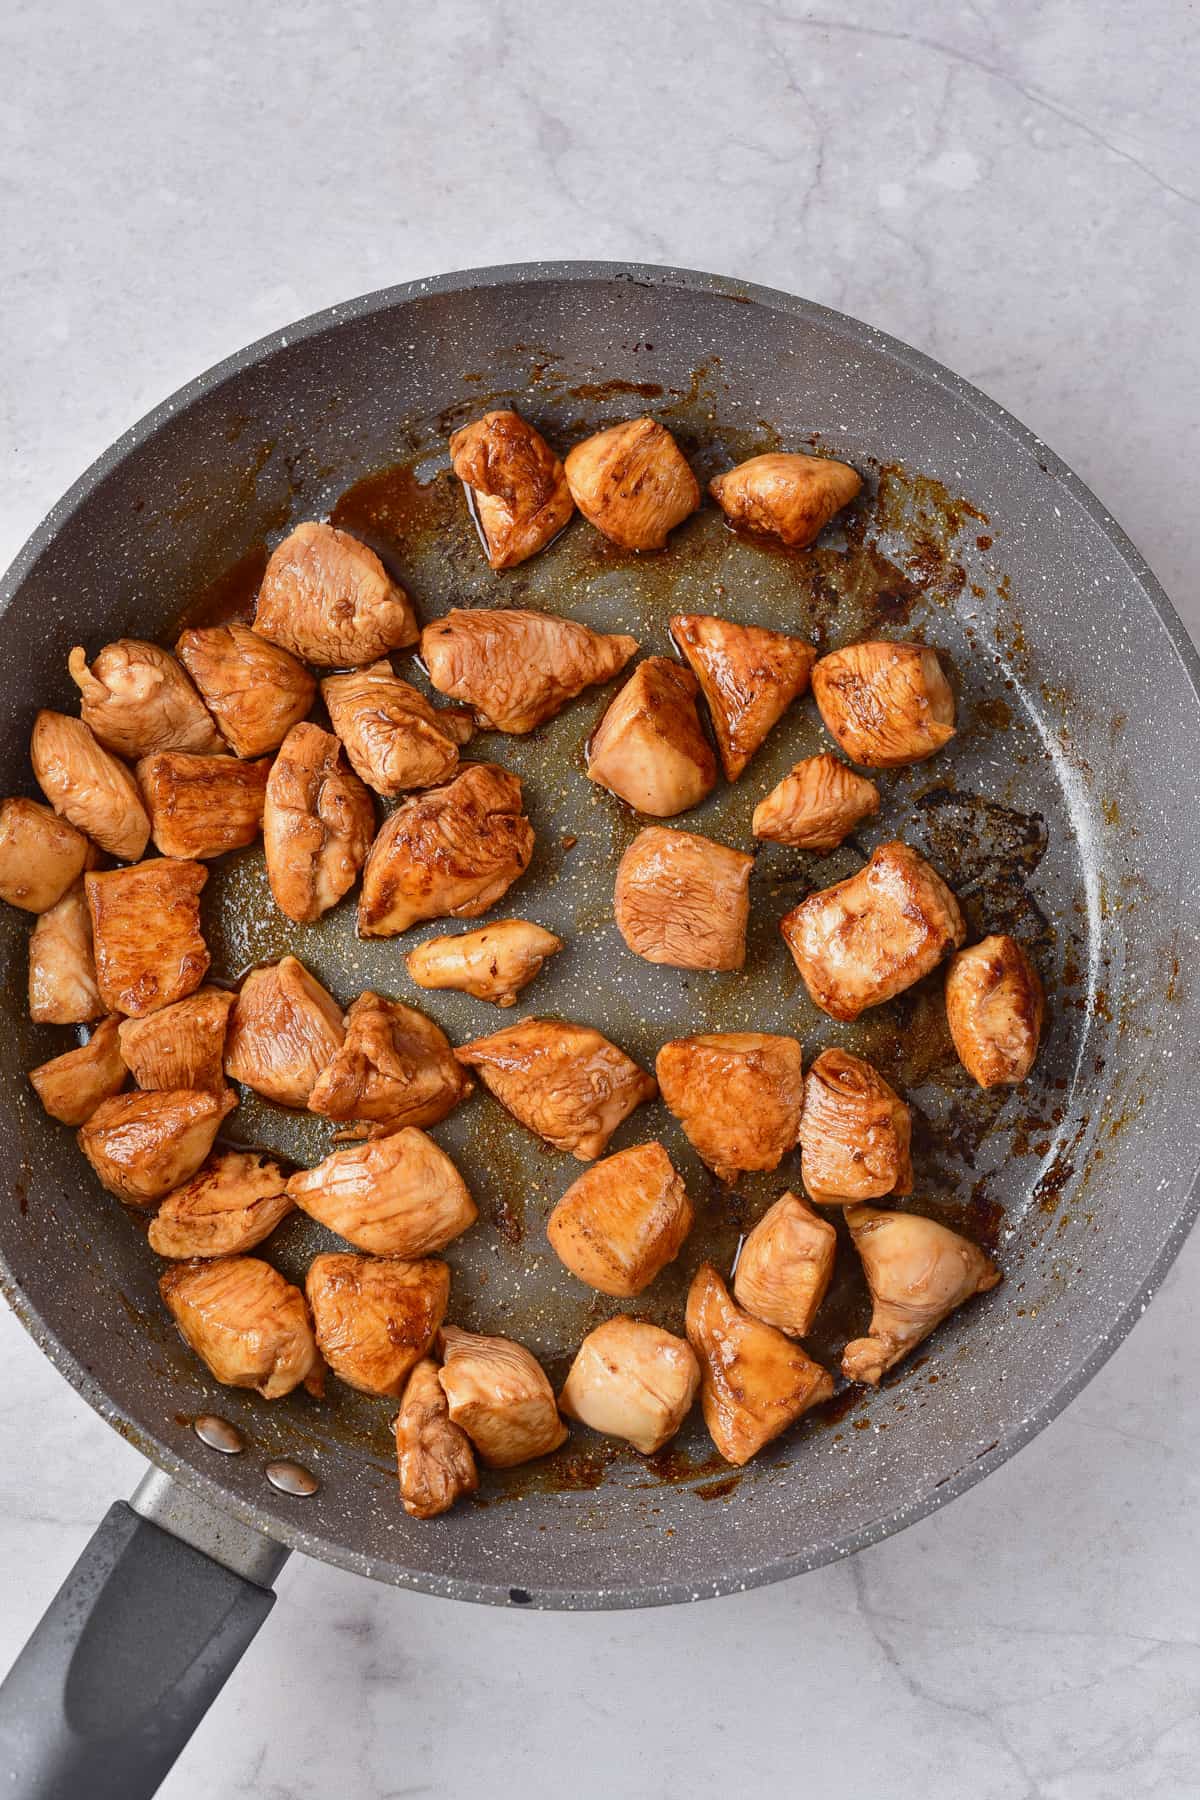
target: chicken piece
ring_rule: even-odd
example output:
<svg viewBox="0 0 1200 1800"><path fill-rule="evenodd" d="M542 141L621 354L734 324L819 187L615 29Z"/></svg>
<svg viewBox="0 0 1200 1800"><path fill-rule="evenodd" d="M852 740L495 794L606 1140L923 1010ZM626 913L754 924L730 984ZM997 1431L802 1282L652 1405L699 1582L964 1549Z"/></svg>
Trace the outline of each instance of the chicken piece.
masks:
<svg viewBox="0 0 1200 1800"><path fill-rule="evenodd" d="M802 1052L795 1038L758 1033L699 1034L663 1044L655 1068L664 1102L680 1121L693 1147L723 1182L732 1183L740 1171L773 1170L797 1141L803 1098Z"/></svg>
<svg viewBox="0 0 1200 1800"><path fill-rule="evenodd" d="M593 1329L581 1343L558 1399L559 1410L596 1431L628 1441L643 1455L652 1455L676 1435L692 1405L700 1382L700 1366L688 1342L650 1323L618 1316Z"/></svg>
<svg viewBox="0 0 1200 1800"><path fill-rule="evenodd" d="M199 896L208 878L202 863L164 858L147 860L130 868L84 875L84 885L91 916L98 985L106 1009L138 1018L184 997L198 988L211 962L200 927Z"/></svg>
<svg viewBox="0 0 1200 1800"><path fill-rule="evenodd" d="M574 509L563 466L539 432L513 410L495 409L452 434L449 445L454 472L464 484L492 569L503 570L525 561L546 546L567 524Z"/></svg>
<svg viewBox="0 0 1200 1800"><path fill-rule="evenodd" d="M564 1442L568 1432L558 1413L553 1390L540 1364L523 1346L502 1337L485 1336L446 1326L442 1332L443 1363L439 1375L451 1420L466 1432L486 1466L504 1469L553 1452Z"/></svg>
<svg viewBox="0 0 1200 1800"><path fill-rule="evenodd" d="M162 855L182 859L208 859L253 843L260 833L271 761L268 757L257 761L240 760L224 755L195 755L163 751L140 760L136 772L143 798L150 816L152 840Z"/></svg>
<svg viewBox="0 0 1200 1800"><path fill-rule="evenodd" d="M119 1028L121 1054L138 1087L145 1090L177 1088L206 1089L219 1092L224 1087L223 1058L229 1015L237 997L231 991L203 986L195 993L142 1018L126 1019Z"/></svg>
<svg viewBox="0 0 1200 1800"><path fill-rule="evenodd" d="M988 1291L1002 1279L998 1268L975 1244L941 1224L920 1216L859 1205L847 1209L845 1217L862 1262L874 1306L868 1335L845 1345L841 1368L846 1380L876 1385L885 1371L900 1361L955 1309L976 1294Z"/></svg>
<svg viewBox="0 0 1200 1800"><path fill-rule="evenodd" d="M430 938L404 957L410 978L423 989L461 991L504 1008L514 1006L518 993L537 976L547 959L565 948L563 939L526 920L516 919L497 922L465 933Z"/></svg>
<svg viewBox="0 0 1200 1800"><path fill-rule="evenodd" d="M813 543L823 528L859 494L864 483L851 466L831 458L791 453L768 453L751 458L709 481L709 491L733 526L752 533L777 537L789 548L804 548Z"/></svg>
<svg viewBox="0 0 1200 1800"><path fill-rule="evenodd" d="M43 709L36 714L30 753L35 777L55 811L112 856L124 861L135 861L142 855L150 835L150 823L132 772L100 745L84 721Z"/></svg>
<svg viewBox="0 0 1200 1800"><path fill-rule="evenodd" d="M633 637L601 634L575 621L524 609L456 609L423 629L420 651L435 689L471 706L483 727L524 735L553 716L585 688L611 681L639 648Z"/></svg>
<svg viewBox="0 0 1200 1800"><path fill-rule="evenodd" d="M60 1025L84 1023L103 1018L106 1010L98 988L90 917L82 878L53 906L38 916L30 937L28 986L30 1018L35 1022Z"/></svg>
<svg viewBox="0 0 1200 1800"><path fill-rule="evenodd" d="M580 1175L560 1198L547 1220L547 1236L560 1261L579 1279L600 1292L625 1298L642 1292L678 1254L694 1223L694 1210L683 1183L661 1144L654 1140L607 1157Z"/></svg>
<svg viewBox="0 0 1200 1800"><path fill-rule="evenodd" d="M416 1261L340 1253L318 1255L309 1266L305 1287L319 1348L328 1367L345 1383L361 1392L400 1397L412 1367L428 1352L445 1315L450 1291L450 1269L444 1262L430 1259Z"/></svg>
<svg viewBox="0 0 1200 1800"><path fill-rule="evenodd" d="M120 1092L129 1074L119 1048L117 1015L110 1015L99 1023L85 1044L56 1057L31 1070L29 1078L46 1112L64 1124L76 1127L85 1124L101 1103Z"/></svg>
<svg viewBox="0 0 1200 1800"><path fill-rule="evenodd" d="M962 943L966 927L955 897L933 868L916 852L897 840L877 847L859 874L810 895L782 918L779 927L814 1003L836 1020L853 1021L865 1009L891 999L930 972L950 949Z"/></svg>
<svg viewBox="0 0 1200 1800"><path fill-rule="evenodd" d="M77 1141L103 1186L126 1203L144 1208L190 1179L208 1156L222 1120L238 1105L235 1094L228 1087L218 1095L205 1091L178 1089L120 1094L101 1103L77 1133Z"/></svg>
<svg viewBox="0 0 1200 1800"><path fill-rule="evenodd" d="M94 852L86 837L49 808L23 797L6 799L0 805L0 899L37 915L54 906L94 860Z"/></svg>
<svg viewBox="0 0 1200 1800"><path fill-rule="evenodd" d="M417 1363L408 1380L394 1425L401 1497L405 1511L414 1518L431 1519L451 1509L458 1499L477 1491L479 1479L473 1448L465 1432L451 1420L435 1361L425 1357Z"/></svg>
<svg viewBox="0 0 1200 1800"><path fill-rule="evenodd" d="M241 758L253 758L277 750L293 726L305 718L316 696L317 681L298 659L242 623L185 631L176 643L176 654L185 665L230 748Z"/></svg>
<svg viewBox="0 0 1200 1800"><path fill-rule="evenodd" d="M732 1465L743 1466L806 1411L832 1397L833 1381L827 1370L807 1356L803 1349L781 1332L739 1308L730 1297L722 1278L710 1263L700 1265L688 1294L686 1325L688 1339L699 1360L701 1372L701 1405L707 1429L719 1454Z"/></svg>
<svg viewBox="0 0 1200 1800"><path fill-rule="evenodd" d="M734 1296L743 1309L792 1338L807 1335L829 1287L835 1260L837 1235L833 1226L814 1212L803 1199L789 1191L777 1199L743 1242L734 1277Z"/></svg>
<svg viewBox="0 0 1200 1800"><path fill-rule="evenodd" d="M388 1136L334 1152L313 1169L292 1175L286 1191L300 1208L359 1249L375 1254L417 1259L441 1250L476 1222L478 1210L454 1163L422 1130L409 1126Z"/></svg>
<svg viewBox="0 0 1200 1800"><path fill-rule="evenodd" d="M628 549L663 549L670 531L698 508L702 498L697 480L670 432L654 419L644 417L608 428L577 444L566 456L564 468L571 496L580 512L608 539Z"/></svg>
<svg viewBox="0 0 1200 1800"><path fill-rule="evenodd" d="M253 630L302 660L323 667L347 667L373 663L389 651L415 643L420 631L411 601L402 588L392 581L376 554L352 536L328 524L310 521L298 525L271 555L259 592Z"/></svg>
<svg viewBox="0 0 1200 1800"><path fill-rule="evenodd" d="M716 759L701 726L696 704L698 684L693 674L669 658L651 657L641 663L610 705L587 747L587 776L638 811L656 817L670 817L697 805L715 786L717 775Z"/></svg>
<svg viewBox="0 0 1200 1800"><path fill-rule="evenodd" d="M632 1059L595 1029L572 1023L529 1018L459 1048L455 1053L461 1063L477 1070L490 1092L524 1126L558 1149L572 1153L580 1161L591 1161L600 1156L612 1133L641 1103L654 1097L657 1084Z"/></svg>
<svg viewBox="0 0 1200 1800"><path fill-rule="evenodd" d="M77 645L66 661L80 696L79 711L105 749L136 762L140 756L153 756L160 750L175 750L208 757L225 747L204 703L170 651L136 638L120 638L104 647L89 670L86 652Z"/></svg>
<svg viewBox="0 0 1200 1800"><path fill-rule="evenodd" d="M681 968L726 971L744 966L749 908L749 882L754 858L700 835L656 826L644 828L623 854L616 877L614 900L615 921L628 948L649 962Z"/></svg>
<svg viewBox="0 0 1200 1800"><path fill-rule="evenodd" d="M891 1194L906 1195L912 1192L911 1110L871 1064L839 1046L825 1049L812 1063L805 1081L804 1108L800 1129L801 1171L807 1193L820 1204L846 1204Z"/></svg>
<svg viewBox="0 0 1200 1800"><path fill-rule="evenodd" d="M825 753L799 761L755 808L751 825L755 837L822 854L835 850L860 822L879 813L880 797L877 784L854 771L832 754Z"/></svg>
<svg viewBox="0 0 1200 1800"><path fill-rule="evenodd" d="M792 702L806 691L816 655L814 647L803 639L706 615L679 614L670 618L671 635L698 680L710 712L726 778L735 782Z"/></svg>
<svg viewBox="0 0 1200 1800"><path fill-rule="evenodd" d="M458 769L460 745L470 740L474 727L463 709L435 709L418 690L395 674L386 658L366 667L326 678L320 685L333 727L357 776L383 796L394 799L407 789L432 787L451 779Z"/></svg>
<svg viewBox="0 0 1200 1800"><path fill-rule="evenodd" d="M149 1246L159 1255L170 1259L211 1258L241 1254L265 1240L294 1208L286 1192L286 1177L277 1162L259 1151L227 1149L214 1153L191 1179L168 1194L149 1225Z"/></svg>
<svg viewBox="0 0 1200 1800"><path fill-rule="evenodd" d="M375 827L375 809L367 788L344 763L338 738L314 725L304 722L292 728L275 758L266 784L263 832L268 879L279 910L297 922L312 923L338 902L353 884L368 854Z"/></svg>
<svg viewBox="0 0 1200 1800"><path fill-rule="evenodd" d="M235 1256L194 1264L175 1264L159 1278L160 1293L183 1338L221 1384L255 1390L265 1399L281 1398L301 1384L318 1398L324 1392L324 1372L303 1293L263 1260L247 1256Z"/></svg>
<svg viewBox="0 0 1200 1800"><path fill-rule="evenodd" d="M362 937L392 936L425 919L442 917L477 918L499 899L526 870L533 854L534 830L523 810L520 778L492 764L464 764L452 782L415 796L399 805L382 826L366 862L358 911L358 931Z"/></svg>
<svg viewBox="0 0 1200 1800"><path fill-rule="evenodd" d="M341 1009L322 985L290 954L276 964L253 970L243 981L228 1023L225 1051L225 1073L277 1104L304 1109L320 1075L341 1046L345 1033Z"/></svg>
<svg viewBox="0 0 1200 1800"><path fill-rule="evenodd" d="M847 757L865 767L894 768L925 760L945 745L955 734L955 701L936 652L922 644L865 640L820 658L812 672L812 689L825 727Z"/></svg>
<svg viewBox="0 0 1200 1800"><path fill-rule="evenodd" d="M1036 1058L1043 1023L1044 993L1039 976L1024 948L1009 935L992 935L955 954L946 974L945 997L948 1023L956 1051L965 1068L982 1088L1022 1082L1029 1074Z"/></svg>
<svg viewBox="0 0 1200 1800"><path fill-rule="evenodd" d="M422 1126L439 1122L472 1090L473 1084L456 1060L448 1039L438 1026L420 1011L367 990L352 1004L345 1018L346 1037L318 1078L308 1098L308 1110L335 1120L369 1121L379 1128L376 1136L407 1125Z"/></svg>

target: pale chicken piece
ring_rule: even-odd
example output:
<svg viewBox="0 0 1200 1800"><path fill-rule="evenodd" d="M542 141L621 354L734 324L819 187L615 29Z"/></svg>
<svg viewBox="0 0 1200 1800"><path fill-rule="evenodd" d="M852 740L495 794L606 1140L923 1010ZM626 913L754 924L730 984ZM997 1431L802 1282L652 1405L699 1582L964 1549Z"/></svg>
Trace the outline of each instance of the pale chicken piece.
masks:
<svg viewBox="0 0 1200 1800"><path fill-rule="evenodd" d="M435 1023L418 1010L367 990L353 1003L345 1017L346 1037L318 1078L308 1098L307 1109L337 1121L354 1120L371 1123L382 1133L408 1125L423 1126L440 1122L472 1089L473 1084L457 1061L447 1037Z"/></svg>
<svg viewBox="0 0 1200 1800"><path fill-rule="evenodd" d="M46 1112L64 1124L76 1127L85 1124L101 1103L119 1093L127 1078L128 1072L120 1052L117 1015L110 1015L97 1025L86 1044L66 1052L32 1069L29 1078Z"/></svg>
<svg viewBox="0 0 1200 1800"><path fill-rule="evenodd" d="M207 870L198 862L160 858L115 871L88 873L83 879L91 916L98 985L106 1009L140 1017L187 996L199 986L211 962L200 927L199 896L207 880Z"/></svg>
<svg viewBox="0 0 1200 1800"><path fill-rule="evenodd" d="M332 1153L314 1168L291 1176L286 1191L301 1209L358 1248L373 1254L417 1259L443 1249L475 1223L479 1212L453 1161L421 1129L408 1127L387 1136Z"/></svg>
<svg viewBox="0 0 1200 1800"><path fill-rule="evenodd" d="M735 1305L716 1269L707 1262L699 1267L689 1290L686 1318L687 1335L701 1368L701 1404L706 1426L720 1456L741 1467L810 1408L825 1401L833 1395L832 1376L783 1333Z"/></svg>
<svg viewBox="0 0 1200 1800"><path fill-rule="evenodd" d="M77 1133L77 1141L103 1186L126 1203L141 1207L148 1206L191 1178L209 1155L222 1120L238 1105L234 1092L226 1087L219 1095L206 1091L180 1089L120 1094L101 1103Z"/></svg>
<svg viewBox="0 0 1200 1800"><path fill-rule="evenodd" d="M698 1034L664 1043L655 1064L663 1101L680 1121L690 1142L722 1182L731 1183L741 1171L773 1170L797 1142L803 1099L802 1048L794 1038L760 1033Z"/></svg>
<svg viewBox="0 0 1200 1800"><path fill-rule="evenodd" d="M225 741L239 758L254 758L278 749L293 726L305 718L316 696L317 680L296 657L243 624L186 630L176 643L176 652L199 690Z"/></svg>
<svg viewBox="0 0 1200 1800"><path fill-rule="evenodd" d="M43 709L37 713L31 739L30 754L35 777L54 809L102 849L121 861L136 861L144 851L150 835L150 823L133 773L99 744L88 726L81 720Z"/></svg>
<svg viewBox="0 0 1200 1800"><path fill-rule="evenodd" d="M149 1246L159 1255L170 1259L211 1258L240 1254L263 1242L294 1209L286 1190L286 1176L275 1160L258 1151L228 1149L215 1152L189 1180L167 1194L150 1224L148 1235Z"/></svg>
<svg viewBox="0 0 1200 1800"><path fill-rule="evenodd" d="M656 817L670 817L697 805L715 787L718 765L702 728L695 700L700 687L691 671L668 658L651 657L641 663L610 705L587 747L587 776L638 811Z"/></svg>
<svg viewBox="0 0 1200 1800"><path fill-rule="evenodd" d="M281 1106L305 1108L319 1076L342 1044L345 1033L341 1009L326 990L296 958L286 955L278 964L251 971L242 984L228 1022L225 1050L225 1073Z"/></svg>
<svg viewBox="0 0 1200 1800"><path fill-rule="evenodd" d="M406 1512L414 1518L429 1519L449 1511L459 1499L475 1492L480 1482L472 1444L464 1430L450 1419L447 1401L440 1382L437 1363L429 1357L418 1361L408 1380L394 1425L401 1499Z"/></svg>
<svg viewBox="0 0 1200 1800"><path fill-rule="evenodd" d="M828 752L799 761L756 807L751 821L754 837L818 853L830 853L864 820L878 814L881 799L877 785Z"/></svg>
<svg viewBox="0 0 1200 1800"><path fill-rule="evenodd" d="M874 1385L959 1306L978 1293L989 1291L1002 1279L998 1268L977 1246L951 1229L924 1217L859 1205L847 1209L845 1216L871 1292L873 1308L868 1336L847 1343L842 1358L842 1371L847 1380Z"/></svg>
<svg viewBox="0 0 1200 1800"><path fill-rule="evenodd" d="M313 923L338 902L353 884L368 854L375 827L374 805L366 786L343 761L339 739L317 726L304 722L292 728L272 764L265 792L263 834L268 878L274 898L282 913L300 923Z"/></svg>
<svg viewBox="0 0 1200 1800"><path fill-rule="evenodd" d="M504 1008L513 1006L520 991L538 975L547 960L565 947L564 940L530 921L518 919L501 921L460 934L430 938L405 956L407 970L414 983L425 989L461 991Z"/></svg>
<svg viewBox="0 0 1200 1800"><path fill-rule="evenodd" d="M295 528L273 553L263 576L254 615L254 630L293 655L320 668L356 668L416 642L421 633L410 598L388 573L374 551L337 527L309 520Z"/></svg>
<svg viewBox="0 0 1200 1800"><path fill-rule="evenodd" d="M41 914L56 904L94 860L94 852L86 837L69 822L38 802L16 796L0 803L0 899L31 913Z"/></svg>
<svg viewBox="0 0 1200 1800"><path fill-rule="evenodd" d="M164 750L209 755L223 750L223 743L203 700L176 657L156 644L134 639L119 639L102 648L90 668L83 647L73 648L68 659L69 673L81 692L81 717L106 749L135 761Z"/></svg>
<svg viewBox="0 0 1200 1800"><path fill-rule="evenodd" d="M754 858L700 835L657 826L644 828L625 851L618 868L614 897L615 921L628 948L651 963L687 969L726 971L739 969L744 965L749 914L749 882Z"/></svg>
<svg viewBox="0 0 1200 1800"><path fill-rule="evenodd" d="M143 799L150 816L152 841L162 855L179 859L209 859L252 844L260 834L271 759L241 760L225 755L195 755L170 751L153 754L138 762L136 772Z"/></svg>
<svg viewBox="0 0 1200 1800"><path fill-rule="evenodd" d="M322 681L321 688L334 730L359 778L386 798L395 798L408 789L432 787L453 778L459 763L459 747L470 739L474 728L468 715L461 709L433 707L418 690L395 674L387 659Z"/></svg>
<svg viewBox="0 0 1200 1800"><path fill-rule="evenodd" d="M829 1288L835 1262L837 1235L833 1226L814 1212L802 1198L788 1191L774 1202L743 1243L734 1275L734 1295L741 1308L790 1337L806 1336Z"/></svg>
<svg viewBox="0 0 1200 1800"><path fill-rule="evenodd" d="M639 648L634 637L598 633L578 622L526 609L456 609L423 629L420 650L434 688L472 707L481 725L513 734L526 734L556 714L585 688L610 681Z"/></svg>
<svg viewBox="0 0 1200 1800"><path fill-rule="evenodd" d="M524 811L520 778L494 765L470 763L448 784L414 796L397 807L378 833L365 866L358 910L358 930L361 937L393 936L426 919L443 917L476 918L494 904L525 871L533 854L534 830Z"/></svg>
<svg viewBox="0 0 1200 1800"><path fill-rule="evenodd" d="M603 1323L584 1337L557 1401L561 1412L603 1434L623 1438L644 1455L653 1455L676 1435L692 1405L700 1383L700 1365L688 1342L652 1324L618 1316Z"/></svg>
<svg viewBox="0 0 1200 1800"><path fill-rule="evenodd" d="M265 1400L283 1397L301 1384L317 1398L324 1392L324 1370L303 1293L263 1260L247 1256L232 1256L194 1264L176 1264L159 1278L160 1293L185 1342L201 1358L217 1381L230 1387L255 1389Z"/></svg>
<svg viewBox="0 0 1200 1800"><path fill-rule="evenodd" d="M625 1298L642 1292L678 1254L694 1223L694 1209L682 1181L661 1144L654 1141L627 1149L596 1163L577 1178L556 1204L547 1221L547 1236L560 1261L579 1279L600 1292Z"/></svg>
<svg viewBox="0 0 1200 1800"><path fill-rule="evenodd" d="M318 1347L328 1367L346 1384L364 1393L400 1397L412 1367L428 1353L444 1317L450 1293L449 1265L434 1259L407 1261L397 1257L372 1257L347 1253L325 1253L312 1259L304 1285L313 1320Z"/></svg>
<svg viewBox="0 0 1200 1800"><path fill-rule="evenodd" d="M870 1063L839 1047L830 1047L814 1060L806 1078L800 1137L802 1178L809 1195L820 1204L846 1204L894 1194L906 1195L912 1192L911 1109Z"/></svg>
<svg viewBox="0 0 1200 1800"><path fill-rule="evenodd" d="M778 537L788 548L804 548L813 543L823 528L862 491L862 479L851 466L831 458L802 454L774 452L755 456L712 479L708 490L734 527L756 534Z"/></svg>
<svg viewBox="0 0 1200 1800"><path fill-rule="evenodd" d="M671 433L654 419L643 417L601 431L573 447L564 461L566 479L576 507L604 536L623 547L640 550L664 548L669 532L700 507L701 495L697 480Z"/></svg>
<svg viewBox="0 0 1200 1800"><path fill-rule="evenodd" d="M454 1052L461 1062L477 1071L490 1092L523 1125L556 1148L573 1154L580 1161L591 1161L600 1156L611 1135L639 1104L654 1097L657 1083L624 1052L595 1029L561 1021L530 1018L461 1047Z"/></svg>
<svg viewBox="0 0 1200 1800"><path fill-rule="evenodd" d="M553 1452L565 1441L568 1431L558 1413L553 1389L541 1366L526 1348L508 1339L473 1333L447 1326L441 1333L443 1361L439 1376L451 1419L466 1432L486 1466L505 1469Z"/></svg>
<svg viewBox="0 0 1200 1800"><path fill-rule="evenodd" d="M807 689L817 650L804 639L707 615L678 614L670 618L671 635L698 680L707 703L727 780L736 781L785 711Z"/></svg>
<svg viewBox="0 0 1200 1800"><path fill-rule="evenodd" d="M82 879L66 891L61 900L38 916L30 937L28 985L30 1017L35 1022L61 1025L91 1022L102 1018L106 1011L97 982L91 921Z"/></svg>
<svg viewBox="0 0 1200 1800"><path fill-rule="evenodd" d="M825 727L848 758L861 765L874 768L895 768L927 759L955 736L955 700L936 652L922 644L880 640L855 643L819 659L812 673L812 689Z"/></svg>
<svg viewBox="0 0 1200 1800"><path fill-rule="evenodd" d="M810 895L781 919L780 930L814 1003L836 1020L853 1021L863 1010L891 999L930 972L965 937L965 924L955 897L936 871L917 853L898 840L876 847L865 867L854 876Z"/></svg>
<svg viewBox="0 0 1200 1800"><path fill-rule="evenodd" d="M468 493L491 567L498 571L515 566L537 553L566 526L574 508L562 463L538 431L513 410L497 408L453 433L449 444L453 469Z"/></svg>
<svg viewBox="0 0 1200 1800"><path fill-rule="evenodd" d="M981 1087L1018 1084L1028 1076L1036 1059L1043 1024L1044 992L1039 976L1024 948L1009 935L992 935L956 954L948 966L945 987L946 1012L952 1039L962 1064Z"/></svg>
<svg viewBox="0 0 1200 1800"><path fill-rule="evenodd" d="M223 1058L229 1015L237 997L231 991L203 986L194 994L139 1019L126 1019L119 1028L121 1054L139 1089L193 1088L220 1091L223 1086Z"/></svg>

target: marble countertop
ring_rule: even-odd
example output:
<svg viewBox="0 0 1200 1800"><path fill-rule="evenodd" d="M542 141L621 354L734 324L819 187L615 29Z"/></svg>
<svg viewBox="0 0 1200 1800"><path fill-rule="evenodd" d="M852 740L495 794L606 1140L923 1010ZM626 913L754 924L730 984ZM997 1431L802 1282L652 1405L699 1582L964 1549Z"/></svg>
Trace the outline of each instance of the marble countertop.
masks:
<svg viewBox="0 0 1200 1800"><path fill-rule="evenodd" d="M866 318L940 358L1012 409L1079 470L1124 524L1200 636L1194 565L1200 453L1200 123L1185 72L1200 53L1200 21L1188 0L1027 0L806 6L793 0L614 0L593 9L461 0L422 10L371 0L298 0L290 7L17 0L0 18L0 455L0 564L93 455L171 388L252 337L350 294L443 269L542 256L683 262L774 284ZM1085 1393L1031 1447L947 1510L872 1550L791 1583L686 1610L591 1616L514 1615L405 1595L293 1558L266 1629L162 1791L172 1800L537 1794L566 1777L579 1800L757 1793L784 1782L841 1797L885 1792L894 1800L1182 1800L1200 1789L1200 1398L1193 1375L1200 1239L1192 1240L1143 1322ZM135 1485L140 1459L87 1409L0 1311L0 1667L7 1665L109 1501Z"/></svg>

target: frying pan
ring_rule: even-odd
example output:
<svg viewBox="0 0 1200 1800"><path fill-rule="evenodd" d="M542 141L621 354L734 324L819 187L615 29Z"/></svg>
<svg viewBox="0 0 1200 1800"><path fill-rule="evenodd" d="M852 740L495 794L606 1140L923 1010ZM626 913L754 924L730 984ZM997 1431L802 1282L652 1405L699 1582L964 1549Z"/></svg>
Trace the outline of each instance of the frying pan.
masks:
<svg viewBox="0 0 1200 1800"><path fill-rule="evenodd" d="M1006 1280L953 1318L876 1392L844 1391L740 1474L715 1460L698 1421L650 1462L577 1430L557 1458L488 1479L481 1501L434 1522L412 1522L398 1505L387 1405L343 1390L267 1404L213 1384L165 1319L141 1222L98 1189L68 1133L42 1116L24 1074L64 1043L26 1017L26 919L4 908L0 940L7 1022L0 1044L0 1276L15 1311L64 1375L157 1466L132 1503L113 1507L0 1694L2 1760L18 1794L151 1794L269 1609L272 1577L290 1547L399 1586L525 1608L625 1607L700 1598L796 1574L880 1539L963 1492L1026 1442L1080 1390L1143 1310L1192 1223L1200 1145L1192 1053L1200 1011L1190 955L1197 876L1197 654L1139 554L1069 469L986 397L916 352L855 321L789 296L686 270L592 264L540 264L466 272L392 289L315 316L223 363L158 408L103 456L40 525L2 587L0 685L6 789L31 792L26 746L36 705L74 710L66 654L126 634L172 640L181 623L235 617L250 604L267 549L296 519L328 514L374 544L431 616L453 605L539 605L637 635L645 651L669 654L668 613L709 610L836 644L867 633L924 638L942 650L958 691L960 736L935 762L883 777L884 808L869 830L825 859L769 848L757 857L748 971L711 976L654 968L626 953L611 919L612 872L638 823L583 777L583 748L612 691L590 693L529 739L480 738L472 750L520 773L539 840L534 865L497 914L533 917L569 938L518 1011L593 1021L647 1066L664 1039L691 1030L755 1027L856 1046L904 1089L916 1109L917 1206L994 1246ZM865 497L815 551L794 556L737 539L709 507L675 533L667 552L639 558L609 548L580 520L535 561L500 577L487 571L445 461L446 431L491 403L515 403L561 447L603 424L649 411L671 426L703 476L759 449L812 447L851 459L868 478ZM851 873L874 843L897 834L927 852L961 894L973 933L1010 929L1030 945L1050 991L1050 1027L1033 1081L1017 1093L975 1091L952 1057L935 977L849 1028L818 1015L799 987L775 925L804 892ZM579 1166L545 1151L483 1095L436 1129L478 1194L484 1222L452 1249L455 1320L521 1338L558 1378L584 1332L618 1306L584 1292L547 1251L543 1219ZM215 971L229 978L290 948L346 1003L368 984L424 1004L458 1043L511 1019L467 997L414 993L397 942L358 943L345 904L315 928L288 925L268 903L260 851L214 864L204 902ZM702 1252L729 1268L740 1235L796 1171L717 1188L657 1104L629 1120L612 1147L662 1136L701 1205L695 1240L636 1308L679 1329L686 1280ZM822 737L808 704L793 708L738 786L720 789L685 825L745 845L753 802ZM233 1136L311 1163L327 1150L328 1126L247 1099L231 1121ZM869 1312L855 1258L845 1252L812 1348L831 1364ZM296 1218L266 1248L293 1279L330 1235ZM220 1415L244 1448L226 1456L196 1433L203 1415Z"/></svg>

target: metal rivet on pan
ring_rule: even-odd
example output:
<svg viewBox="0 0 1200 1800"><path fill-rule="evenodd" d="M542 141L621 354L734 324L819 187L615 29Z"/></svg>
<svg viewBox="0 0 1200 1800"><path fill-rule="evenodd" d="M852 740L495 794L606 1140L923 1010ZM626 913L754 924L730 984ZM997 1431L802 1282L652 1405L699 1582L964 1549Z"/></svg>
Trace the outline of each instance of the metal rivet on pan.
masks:
<svg viewBox="0 0 1200 1800"><path fill-rule="evenodd" d="M229 1421L218 1415L205 1414L197 1416L192 1423L193 1432L207 1447L226 1455L237 1455L245 1450L245 1441L240 1431Z"/></svg>
<svg viewBox="0 0 1200 1800"><path fill-rule="evenodd" d="M268 1481L279 1491L294 1497L310 1497L320 1489L320 1482L306 1467L290 1460L277 1460L267 1465L265 1471Z"/></svg>

